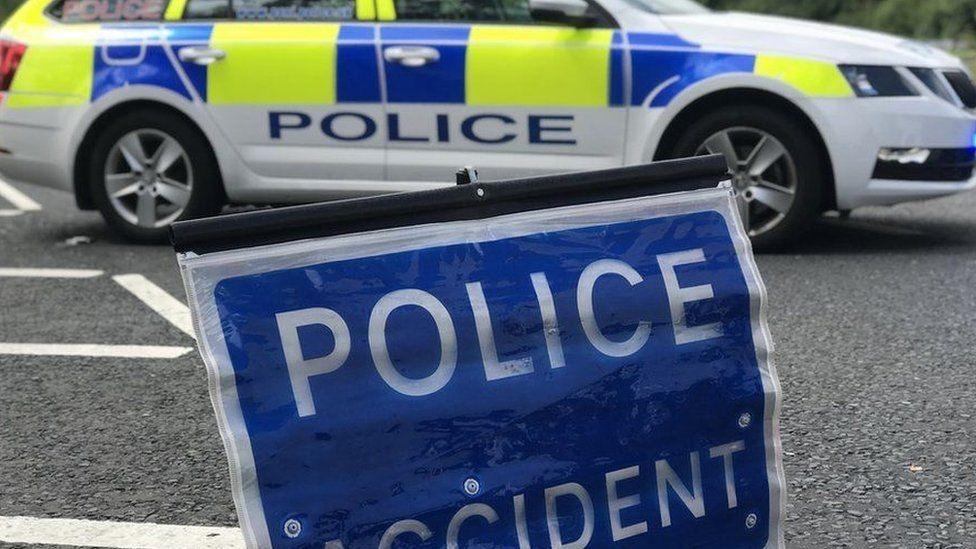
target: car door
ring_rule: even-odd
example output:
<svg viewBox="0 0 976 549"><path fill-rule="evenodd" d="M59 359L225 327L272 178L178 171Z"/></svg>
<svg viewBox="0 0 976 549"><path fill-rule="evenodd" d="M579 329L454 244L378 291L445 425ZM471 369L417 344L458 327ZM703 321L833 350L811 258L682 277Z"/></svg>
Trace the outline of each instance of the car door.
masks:
<svg viewBox="0 0 976 549"><path fill-rule="evenodd" d="M263 184L311 192L310 196L320 196L320 191L336 194L354 194L384 178L385 139L376 122L383 117L373 18L375 12L372 0L188 0L183 20L213 20L212 32L206 48L182 48L179 53L181 60L207 66L205 101L208 112L239 153L245 165L264 180Z"/></svg>
<svg viewBox="0 0 976 549"><path fill-rule="evenodd" d="M610 21L602 19L591 29L533 21L527 0L378 0L388 130L387 179L397 181L451 181L458 166L474 165L483 178L494 179L608 167L622 165L626 114L623 98L623 68L621 42Z"/></svg>

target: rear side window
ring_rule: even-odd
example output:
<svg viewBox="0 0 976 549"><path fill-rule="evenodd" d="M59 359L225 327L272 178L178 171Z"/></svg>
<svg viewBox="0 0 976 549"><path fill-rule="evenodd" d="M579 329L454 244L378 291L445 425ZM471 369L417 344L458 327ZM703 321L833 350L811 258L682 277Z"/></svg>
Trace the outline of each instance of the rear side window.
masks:
<svg viewBox="0 0 976 549"><path fill-rule="evenodd" d="M532 19L529 9L528 0L496 0L492 1L480 0L396 0L396 6L397 20L449 21L495 22L531 23Z"/></svg>
<svg viewBox="0 0 976 549"><path fill-rule="evenodd" d="M130 21L157 21L162 19L168 0L58 0L48 8L47 13L54 18L60 21L69 23L76 22L107 22Z"/></svg>
<svg viewBox="0 0 976 549"><path fill-rule="evenodd" d="M185 8L184 19L232 19L248 21L355 21L356 11L356 0L189 0Z"/></svg>

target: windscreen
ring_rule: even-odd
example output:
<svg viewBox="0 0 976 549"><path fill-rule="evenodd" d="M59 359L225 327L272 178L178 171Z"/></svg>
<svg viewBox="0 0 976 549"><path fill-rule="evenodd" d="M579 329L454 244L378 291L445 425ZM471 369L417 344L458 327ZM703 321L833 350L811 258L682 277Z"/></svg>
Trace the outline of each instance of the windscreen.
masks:
<svg viewBox="0 0 976 549"><path fill-rule="evenodd" d="M706 13L711 11L706 7L693 0L628 0L629 3L641 9L654 13L664 15L680 15Z"/></svg>

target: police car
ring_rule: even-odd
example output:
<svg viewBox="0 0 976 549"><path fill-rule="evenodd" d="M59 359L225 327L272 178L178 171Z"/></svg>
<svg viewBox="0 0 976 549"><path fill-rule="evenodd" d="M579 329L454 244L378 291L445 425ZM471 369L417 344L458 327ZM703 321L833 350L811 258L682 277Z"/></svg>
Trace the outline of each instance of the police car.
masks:
<svg viewBox="0 0 976 549"><path fill-rule="evenodd" d="M216 213L224 203L289 203L422 189L449 183L457 166L474 165L489 179L603 168L706 153L723 153L732 169L746 228L757 245L777 245L801 234L818 213L946 195L973 188L976 87L957 57L889 35L781 18L710 11L689 0L30 0L4 24L0 46L0 170L4 177L73 191L81 209L99 209L111 226L134 240L159 240L173 221Z"/></svg>

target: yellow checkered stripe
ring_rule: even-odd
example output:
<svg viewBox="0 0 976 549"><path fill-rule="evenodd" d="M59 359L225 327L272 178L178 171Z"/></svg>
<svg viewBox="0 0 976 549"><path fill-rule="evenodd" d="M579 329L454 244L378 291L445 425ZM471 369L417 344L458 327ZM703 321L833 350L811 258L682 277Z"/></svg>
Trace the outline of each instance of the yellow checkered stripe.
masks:
<svg viewBox="0 0 976 549"><path fill-rule="evenodd" d="M336 97L336 50L340 25L328 23L235 23L216 23L211 38L211 46L228 53L225 59L208 67L208 102L216 105L239 104L333 104Z"/></svg>
<svg viewBox="0 0 976 549"><path fill-rule="evenodd" d="M466 50L465 74L466 104L477 106L559 106L600 107L608 104L612 30L477 25L472 27ZM337 74L336 52L340 25L327 23L233 23L216 23L210 45L227 53L226 58L208 68L208 102L216 105L239 104L331 104L335 102L336 78L356 78L355 74Z"/></svg>
<svg viewBox="0 0 976 549"><path fill-rule="evenodd" d="M182 19L187 2L187 0L170 0L164 13L164 20L169 21L178 21Z"/></svg>
<svg viewBox="0 0 976 549"><path fill-rule="evenodd" d="M606 107L609 103L613 30L503 25L472 25L467 39L464 69L465 104L473 106L578 107ZM227 58L207 68L208 102L216 105L301 104L335 104L338 78L357 78L356 74L338 74L337 57L340 23L274 22L222 22L214 24L211 45L228 53ZM44 3L28 2L4 26L5 34L30 43L4 105L13 108L76 106L86 104L91 96L94 47L100 28L98 24L54 25L43 14ZM778 80L811 97L852 97L853 91L834 63L779 55L759 54L755 59L754 74ZM394 0L357 0L357 17L363 20L395 20ZM169 20L181 19L187 0L171 0L164 15Z"/></svg>
<svg viewBox="0 0 976 549"><path fill-rule="evenodd" d="M838 98L854 96L850 85L841 73L837 65L827 62L786 56L761 54L756 57L754 73L758 75L776 79L789 85L806 95L811 97Z"/></svg>
<svg viewBox="0 0 976 549"><path fill-rule="evenodd" d="M466 104L480 106L558 106L595 107L608 105L610 69L610 54L613 31L602 29L580 29L557 27L503 26L476 25L472 27L467 49L465 82Z"/></svg>
<svg viewBox="0 0 976 549"><path fill-rule="evenodd" d="M11 38L28 44L27 51L21 61L9 93L3 101L6 108L60 107L76 106L86 104L90 98L93 78L94 44L100 25L86 24L60 28L55 26L44 14L45 2L27 2L11 16L4 25L4 33Z"/></svg>
<svg viewBox="0 0 976 549"><path fill-rule="evenodd" d="M472 25L466 47L465 72L465 104L474 106L575 107L606 107L609 103L610 64L613 30L549 27L493 25ZM216 104L333 104L336 98L335 90L337 78L356 78L355 74L337 74L336 53L340 24L320 23L235 23L217 23L211 42L214 47L228 52L227 59L210 67L208 73L209 102ZM851 97L853 93L836 65L827 62L777 55L761 54L756 57L753 73L781 81L812 97ZM395 17L392 1L379 0L374 4L366 1L359 4L376 10L359 16L383 18Z"/></svg>

